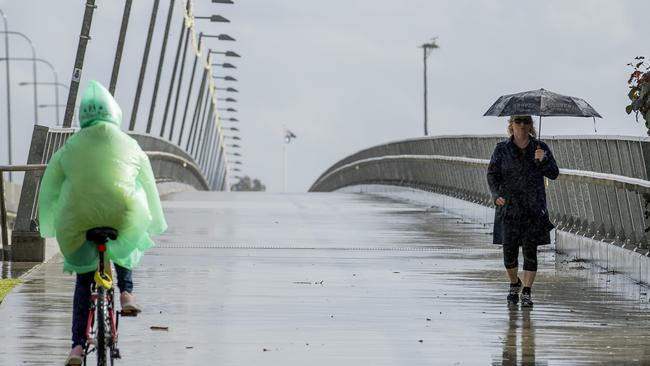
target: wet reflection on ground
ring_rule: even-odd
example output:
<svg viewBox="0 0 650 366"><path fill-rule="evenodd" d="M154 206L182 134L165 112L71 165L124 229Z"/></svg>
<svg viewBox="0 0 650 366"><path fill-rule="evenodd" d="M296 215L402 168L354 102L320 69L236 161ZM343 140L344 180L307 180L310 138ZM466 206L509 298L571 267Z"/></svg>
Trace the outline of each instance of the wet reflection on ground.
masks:
<svg viewBox="0 0 650 366"><path fill-rule="evenodd" d="M650 317L647 290L615 274L608 274L558 256L549 248L540 253L538 278L533 293L536 307L532 310L510 309L505 304L507 286L499 248L490 244L491 237L484 226L464 222L439 210L372 197L349 194L307 194L299 195L200 193L177 194L163 204L171 227L135 272L136 290L145 310L138 318L125 320L120 326L123 360L118 364L159 365L181 364L218 365L485 365L550 365L650 363ZM73 277L61 273L60 258L37 269L0 306L0 365L49 365L60 362L68 350ZM152 331L150 326L167 326L168 331Z"/></svg>
<svg viewBox="0 0 650 366"><path fill-rule="evenodd" d="M14 263L7 261L0 261L0 278L6 279L9 278L18 278L24 275L28 271L39 263Z"/></svg>

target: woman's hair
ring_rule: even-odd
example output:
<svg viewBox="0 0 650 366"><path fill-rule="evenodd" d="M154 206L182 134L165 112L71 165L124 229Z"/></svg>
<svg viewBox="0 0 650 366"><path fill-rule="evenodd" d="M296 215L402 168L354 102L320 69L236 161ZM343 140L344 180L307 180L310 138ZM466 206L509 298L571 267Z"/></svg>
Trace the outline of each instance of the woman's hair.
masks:
<svg viewBox="0 0 650 366"><path fill-rule="evenodd" d="M528 121L529 123L530 130L529 131L529 135L534 138L538 137L537 136L537 133L534 125L532 117L528 115L517 115L513 116L510 116L508 120L508 124L507 131L510 137L514 134L513 128L512 126L515 120L521 120Z"/></svg>

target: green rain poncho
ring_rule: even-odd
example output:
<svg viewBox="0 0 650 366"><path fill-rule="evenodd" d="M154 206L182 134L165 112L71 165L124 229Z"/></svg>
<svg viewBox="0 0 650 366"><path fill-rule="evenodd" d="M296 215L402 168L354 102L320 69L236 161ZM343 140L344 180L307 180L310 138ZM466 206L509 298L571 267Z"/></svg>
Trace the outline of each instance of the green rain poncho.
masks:
<svg viewBox="0 0 650 366"><path fill-rule="evenodd" d="M79 117L81 128L52 157L44 173L39 192L39 220L40 232L43 237L56 237L65 260L64 271L82 273L94 271L97 267L98 255L96 245L85 240L85 231L97 227L111 227L118 230L119 236L116 241L110 241L107 246L108 258L121 266L131 269L139 263L144 251L154 245L149 236L162 233L167 227L163 214L151 166L147 156L136 141L120 130L122 113L117 103L106 89L97 82L91 80L81 99Z"/></svg>

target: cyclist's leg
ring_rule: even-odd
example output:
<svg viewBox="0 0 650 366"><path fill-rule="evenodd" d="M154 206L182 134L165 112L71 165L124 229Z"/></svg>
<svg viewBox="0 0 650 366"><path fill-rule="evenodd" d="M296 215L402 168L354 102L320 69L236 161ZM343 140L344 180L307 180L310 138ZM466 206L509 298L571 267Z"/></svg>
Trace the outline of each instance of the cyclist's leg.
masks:
<svg viewBox="0 0 650 366"><path fill-rule="evenodd" d="M124 267L118 266L120 265L115 264L115 268L117 273L118 287L120 290L120 292L125 292L132 293L133 291L132 271Z"/></svg>
<svg viewBox="0 0 650 366"><path fill-rule="evenodd" d="M115 266L117 274L118 282L118 287L120 290L120 301L122 308L122 313L123 315L127 313L136 314L140 312L141 310L140 306L136 303L135 297L136 296L132 294L133 290L132 271L126 268L120 266L116 264Z"/></svg>
<svg viewBox="0 0 650 366"><path fill-rule="evenodd" d="M90 305L91 286L94 281L94 271L92 272L82 273L77 275L73 304L73 312L72 335L73 348L78 345L85 346L86 340L86 331Z"/></svg>

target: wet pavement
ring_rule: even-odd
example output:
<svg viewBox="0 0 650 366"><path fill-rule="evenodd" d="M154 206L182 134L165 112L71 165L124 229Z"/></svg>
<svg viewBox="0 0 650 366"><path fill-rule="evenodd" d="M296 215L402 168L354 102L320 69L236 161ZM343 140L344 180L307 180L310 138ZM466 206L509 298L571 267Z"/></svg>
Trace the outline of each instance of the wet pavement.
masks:
<svg viewBox="0 0 650 366"><path fill-rule="evenodd" d="M170 228L135 271L136 291L145 310L139 317L127 319L120 323L121 365L511 365L650 364L650 316L647 289L615 273L607 273L556 255L550 248L540 253L540 269L533 295L536 302L534 310L509 309L505 303L506 282L499 247L490 244L489 229L434 209L372 196L351 194L190 193L173 194L163 203ZM69 348L70 315L74 277L61 273L60 256L34 270L0 305L0 365L61 365ZM151 326L168 327L168 330L151 330Z"/></svg>

